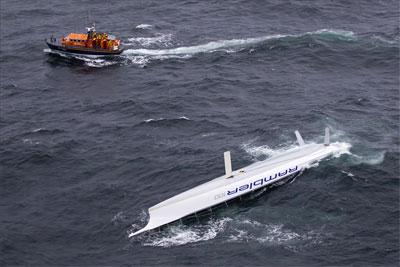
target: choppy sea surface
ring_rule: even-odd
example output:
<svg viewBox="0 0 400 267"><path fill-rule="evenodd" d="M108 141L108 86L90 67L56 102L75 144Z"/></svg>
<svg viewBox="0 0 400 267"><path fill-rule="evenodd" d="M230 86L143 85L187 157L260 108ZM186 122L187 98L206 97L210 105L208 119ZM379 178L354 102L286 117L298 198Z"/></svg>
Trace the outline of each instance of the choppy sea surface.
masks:
<svg viewBox="0 0 400 267"><path fill-rule="evenodd" d="M0 64L1 83L0 100L0 265L117 265L294 266L348 265L357 266L399 266L399 46L399 1L152 1L5 1L0 2L1 23ZM324 160L292 181L267 190L250 201L232 206L197 224L177 225L152 234L128 238L129 233L144 227L148 219L147 208L169 197L223 174L223 151L231 150L234 169L262 160L296 145L293 131L298 129L307 142L321 142L325 126L331 129L333 142L342 142L350 148L347 153ZM99 30L109 32L121 38L126 50L119 56L108 58L91 58L58 54L47 49L43 40L52 34L59 36L72 32L82 32L88 23L88 12Z"/></svg>

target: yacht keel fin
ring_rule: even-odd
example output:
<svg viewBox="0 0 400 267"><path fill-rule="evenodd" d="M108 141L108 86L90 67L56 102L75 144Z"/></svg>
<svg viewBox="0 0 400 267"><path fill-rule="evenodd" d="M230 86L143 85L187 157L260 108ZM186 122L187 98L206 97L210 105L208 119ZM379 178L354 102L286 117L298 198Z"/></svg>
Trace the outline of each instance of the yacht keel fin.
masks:
<svg viewBox="0 0 400 267"><path fill-rule="evenodd" d="M327 126L325 129L324 144L326 146L328 146L330 143L330 134L329 129Z"/></svg>
<svg viewBox="0 0 400 267"><path fill-rule="evenodd" d="M305 143L303 139L298 130L296 130L295 133L297 139L297 143L298 142L300 146L303 146Z"/></svg>
<svg viewBox="0 0 400 267"><path fill-rule="evenodd" d="M231 158L230 151L226 151L225 153L224 151L224 158L225 168L226 178L231 178L232 176L232 169Z"/></svg>

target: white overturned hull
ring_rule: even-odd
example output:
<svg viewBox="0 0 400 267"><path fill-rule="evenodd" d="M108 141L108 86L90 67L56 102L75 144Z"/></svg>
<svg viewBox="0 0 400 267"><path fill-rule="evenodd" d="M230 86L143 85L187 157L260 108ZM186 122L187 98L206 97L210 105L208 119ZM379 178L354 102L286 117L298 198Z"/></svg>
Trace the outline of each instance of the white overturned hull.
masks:
<svg viewBox="0 0 400 267"><path fill-rule="evenodd" d="M313 163L337 153L344 149L340 143L329 144L329 133L326 133L325 144L305 144L298 132L295 132L300 146L281 153L264 161L258 162L232 172L230 168L230 155L225 165L227 174L200 185L177 195L149 208L149 212L150 218L148 224L142 229L129 235L130 237L162 226L203 210L207 209L269 185L293 175L307 168Z"/></svg>

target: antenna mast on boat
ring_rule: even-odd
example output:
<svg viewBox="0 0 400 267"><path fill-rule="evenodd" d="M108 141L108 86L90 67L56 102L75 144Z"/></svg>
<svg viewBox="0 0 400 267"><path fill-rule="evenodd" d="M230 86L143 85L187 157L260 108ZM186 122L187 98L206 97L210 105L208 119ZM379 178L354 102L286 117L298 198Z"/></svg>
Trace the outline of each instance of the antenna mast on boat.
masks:
<svg viewBox="0 0 400 267"><path fill-rule="evenodd" d="M90 10L88 10L87 13L87 23L88 27L90 24L92 29L93 28L94 31L95 29L95 21L92 21L91 16Z"/></svg>
<svg viewBox="0 0 400 267"><path fill-rule="evenodd" d="M89 9L87 12L87 25L90 25L91 22L90 11Z"/></svg>

